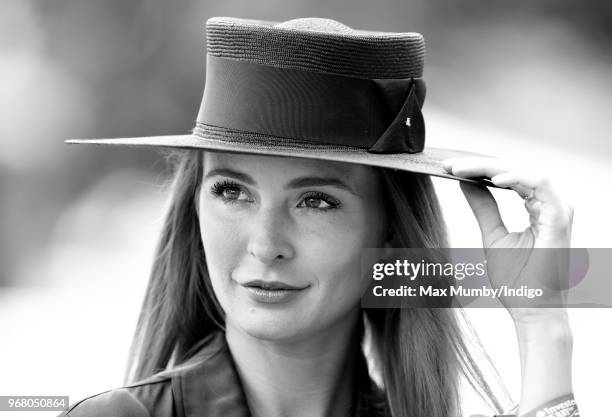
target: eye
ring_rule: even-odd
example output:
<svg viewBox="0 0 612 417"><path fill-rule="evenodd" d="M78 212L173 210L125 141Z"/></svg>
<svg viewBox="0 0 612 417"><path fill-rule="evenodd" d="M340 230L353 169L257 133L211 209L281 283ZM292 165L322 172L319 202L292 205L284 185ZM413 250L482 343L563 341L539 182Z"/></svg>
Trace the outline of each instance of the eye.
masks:
<svg viewBox="0 0 612 417"><path fill-rule="evenodd" d="M240 199L241 195L246 195L246 193L240 185L232 181L227 180L223 180L212 185L211 192L215 197L220 199L224 202L231 204L237 203L241 201L250 201L247 199Z"/></svg>
<svg viewBox="0 0 612 417"><path fill-rule="evenodd" d="M305 196L298 206L298 207L303 208L316 210L321 211L325 211L332 210L336 209L340 207L340 202L326 194L319 192L312 192Z"/></svg>

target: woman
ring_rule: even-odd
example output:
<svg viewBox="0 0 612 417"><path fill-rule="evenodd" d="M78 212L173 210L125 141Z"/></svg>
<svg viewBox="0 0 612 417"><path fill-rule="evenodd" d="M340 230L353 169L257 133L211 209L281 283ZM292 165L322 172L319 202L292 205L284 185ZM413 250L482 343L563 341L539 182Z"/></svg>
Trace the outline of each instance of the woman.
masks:
<svg viewBox="0 0 612 417"><path fill-rule="evenodd" d="M196 128L192 135L87 141L94 143L192 148L179 152L169 206L132 349L127 387L90 397L72 406L64 415L173 416L419 416L452 417L461 415L460 378L465 376L498 414L503 409L475 362L460 327L460 310L448 308L408 308L360 309L360 298L370 282L359 276L364 248L448 248L443 219L429 174L458 179L481 229L484 248L569 248L573 212L556 194L549 180L502 160L456 151L425 148L421 108L425 93L422 74L424 47L421 35L358 31L327 19L300 19L279 23L215 17L207 22L208 50L206 89ZM516 414L529 416L560 403L577 412L571 393L571 336L564 308L520 308L501 297L515 323L521 355L522 391ZM531 224L523 233L507 233L491 193L477 182L512 189L524 198ZM499 259L489 257L487 267L491 279L507 273ZM562 278L551 271L546 276L551 286ZM522 266L528 272L537 260L529 257Z"/></svg>

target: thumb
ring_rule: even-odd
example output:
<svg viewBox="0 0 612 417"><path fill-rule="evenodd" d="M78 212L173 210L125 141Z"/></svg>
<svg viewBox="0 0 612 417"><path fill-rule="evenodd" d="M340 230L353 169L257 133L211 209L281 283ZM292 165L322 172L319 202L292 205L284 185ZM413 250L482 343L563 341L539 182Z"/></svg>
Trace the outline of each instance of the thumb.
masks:
<svg viewBox="0 0 612 417"><path fill-rule="evenodd" d="M460 182L460 187L478 223L482 236L484 246L489 247L497 240L507 235L508 231L502 220L497 203L490 191L485 187L470 183Z"/></svg>

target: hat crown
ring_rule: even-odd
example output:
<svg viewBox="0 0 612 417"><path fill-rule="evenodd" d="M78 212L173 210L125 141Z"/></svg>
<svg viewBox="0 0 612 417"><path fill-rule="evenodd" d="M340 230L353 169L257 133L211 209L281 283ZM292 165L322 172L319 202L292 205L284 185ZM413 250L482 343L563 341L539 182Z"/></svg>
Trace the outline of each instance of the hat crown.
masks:
<svg viewBox="0 0 612 417"><path fill-rule="evenodd" d="M258 64L280 68L291 68L314 72L321 72L367 79L405 79L422 77L425 53L425 43L422 35L414 32L385 32L354 29L334 20L321 18L300 18L282 22L226 17L215 17L208 20L206 26L208 55L223 58L246 61Z"/></svg>
<svg viewBox="0 0 612 417"><path fill-rule="evenodd" d="M274 27L279 28L293 29L326 33L349 33L354 32L354 30L340 22L331 19L310 17L312 18L300 18L287 21L274 25Z"/></svg>

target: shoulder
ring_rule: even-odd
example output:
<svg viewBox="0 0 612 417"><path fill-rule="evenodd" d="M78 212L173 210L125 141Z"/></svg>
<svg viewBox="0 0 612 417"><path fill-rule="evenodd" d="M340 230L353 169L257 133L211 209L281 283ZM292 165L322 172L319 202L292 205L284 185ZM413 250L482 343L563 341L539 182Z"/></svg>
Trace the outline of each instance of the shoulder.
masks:
<svg viewBox="0 0 612 417"><path fill-rule="evenodd" d="M199 395L193 396L206 386L211 392L210 398L217 398L228 383L228 370L232 369L230 356L227 352L224 335L219 331L204 339L197 352L193 357L181 364L153 375L135 383L87 397L73 404L57 417L166 417L173 416L184 407L183 401L197 401L193 406L204 407L209 403L200 403L203 397ZM216 386L212 381L210 376L215 376ZM222 367L224 372L219 372Z"/></svg>
<svg viewBox="0 0 612 417"><path fill-rule="evenodd" d="M152 417L172 415L173 407L173 399L170 378L162 377L156 375L143 381L115 389L96 394L85 398L72 405L57 417Z"/></svg>
<svg viewBox="0 0 612 417"><path fill-rule="evenodd" d="M150 417L150 415L142 403L137 399L127 390L122 388L100 393L86 398L69 407L70 408L57 417Z"/></svg>

